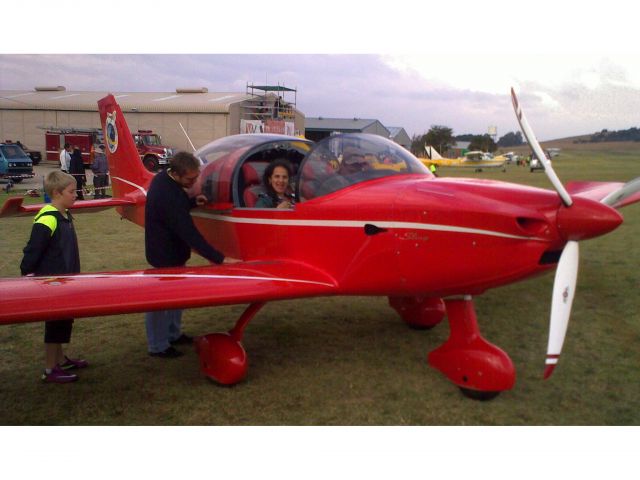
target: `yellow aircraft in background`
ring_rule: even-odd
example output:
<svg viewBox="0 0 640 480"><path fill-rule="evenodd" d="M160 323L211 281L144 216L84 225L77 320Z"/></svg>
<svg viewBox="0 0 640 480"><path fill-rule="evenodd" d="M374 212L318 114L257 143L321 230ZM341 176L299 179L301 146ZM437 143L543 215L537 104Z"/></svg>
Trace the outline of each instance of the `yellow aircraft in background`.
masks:
<svg viewBox="0 0 640 480"><path fill-rule="evenodd" d="M434 164L437 168L444 167L473 168L479 171L485 168L501 168L506 172L506 167L507 157L503 155L494 156L490 153L479 151L473 151L467 152L464 156L453 159L443 158L433 147L427 146L426 149L427 158L418 158L429 168Z"/></svg>

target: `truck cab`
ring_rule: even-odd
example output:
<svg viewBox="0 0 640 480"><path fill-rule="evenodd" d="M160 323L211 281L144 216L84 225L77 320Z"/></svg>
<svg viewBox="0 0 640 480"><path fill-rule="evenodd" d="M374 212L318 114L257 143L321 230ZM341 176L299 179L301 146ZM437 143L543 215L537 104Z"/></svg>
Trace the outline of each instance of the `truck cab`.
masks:
<svg viewBox="0 0 640 480"><path fill-rule="evenodd" d="M169 160L174 156L174 150L163 145L160 135L156 134L151 130L139 130L132 134L141 160L147 170L154 172L167 168L169 164Z"/></svg>

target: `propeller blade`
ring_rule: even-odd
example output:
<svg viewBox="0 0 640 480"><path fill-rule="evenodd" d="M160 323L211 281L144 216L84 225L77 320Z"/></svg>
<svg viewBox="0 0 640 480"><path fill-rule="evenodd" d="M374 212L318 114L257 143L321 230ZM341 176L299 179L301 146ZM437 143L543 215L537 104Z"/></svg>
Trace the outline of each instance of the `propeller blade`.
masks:
<svg viewBox="0 0 640 480"><path fill-rule="evenodd" d="M631 196L640 191L640 177L628 182L619 189L611 193L601 200L601 203L608 205L613 207L613 205L624 202L624 200Z"/></svg>
<svg viewBox="0 0 640 480"><path fill-rule="evenodd" d="M552 167L551 163L544 153L531 128L523 112L513 88L511 88L511 93L512 101L515 113L524 135L530 146L544 167L545 172L547 176L563 201L564 205L568 207L572 205L572 200L569 194L560 181Z"/></svg>
<svg viewBox="0 0 640 480"><path fill-rule="evenodd" d="M566 334L576 287L579 258L579 247L577 241L568 241L561 255L556 272L553 289L549 336L544 376L545 380L551 375L559 359Z"/></svg>

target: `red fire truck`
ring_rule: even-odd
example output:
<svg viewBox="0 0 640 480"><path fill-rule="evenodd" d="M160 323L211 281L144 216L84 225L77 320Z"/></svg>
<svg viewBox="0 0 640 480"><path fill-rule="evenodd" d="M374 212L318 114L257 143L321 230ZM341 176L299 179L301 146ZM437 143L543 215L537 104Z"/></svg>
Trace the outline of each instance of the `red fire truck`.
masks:
<svg viewBox="0 0 640 480"><path fill-rule="evenodd" d="M69 143L72 147L76 146L81 150L84 166L90 166L93 161L94 146L103 143L103 135L101 129L83 129L68 128L64 129L48 129L45 134L46 154L46 160L59 162L60 151L63 149L65 143Z"/></svg>
<svg viewBox="0 0 640 480"><path fill-rule="evenodd" d="M90 166L93 161L94 147L99 144L104 144L103 131L99 129L63 128L59 129L47 129L46 134L46 144L47 160L58 162L60 152L66 142L72 146L76 146L81 150L84 166ZM147 169L151 171L157 171L168 166L169 159L173 157L173 149L162 145L161 137L151 130L140 130L132 134L141 160Z"/></svg>
<svg viewBox="0 0 640 480"><path fill-rule="evenodd" d="M160 135L156 134L151 130L140 130L132 134L139 154L142 161L146 168L150 171L157 171L168 167L169 161L174 155L173 149L163 145Z"/></svg>

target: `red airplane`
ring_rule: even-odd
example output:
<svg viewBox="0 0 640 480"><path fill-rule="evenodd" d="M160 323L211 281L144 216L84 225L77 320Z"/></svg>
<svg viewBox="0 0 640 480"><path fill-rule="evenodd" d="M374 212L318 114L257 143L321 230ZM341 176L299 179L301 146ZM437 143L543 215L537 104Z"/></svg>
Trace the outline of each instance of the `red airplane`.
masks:
<svg viewBox="0 0 640 480"><path fill-rule="evenodd" d="M525 135L541 160L557 192L504 182L475 179L436 178L413 155L395 143L376 135L350 134L332 136L316 144L300 138L268 134L234 135L215 140L194 152L203 162L200 178L189 194L206 194L209 204L192 212L196 225L208 240L227 255L244 260L238 264L0 279L0 324L233 304L250 304L229 332L204 335L195 339L202 372L223 385L241 381L247 373L247 356L241 343L245 327L267 301L305 297L339 295L388 296L390 304L410 327L431 328L448 316L450 336L446 342L428 355L428 362L472 398L487 399L513 387L516 373L508 354L481 337L474 310L473 296L556 268L545 378L550 375L559 358L575 291L579 241L609 233L623 222L618 208L640 200L640 178L628 183L600 182L560 183L529 127L512 90L513 104ZM143 226L146 192L153 175L142 166L123 114L112 94L98 101L113 186L113 198L75 202L75 210L115 207L122 217ZM293 186L296 202L294 209L254 209L264 169L275 158L287 158L295 167ZM23 206L21 197L7 200L0 216L35 214L42 205Z"/></svg>

